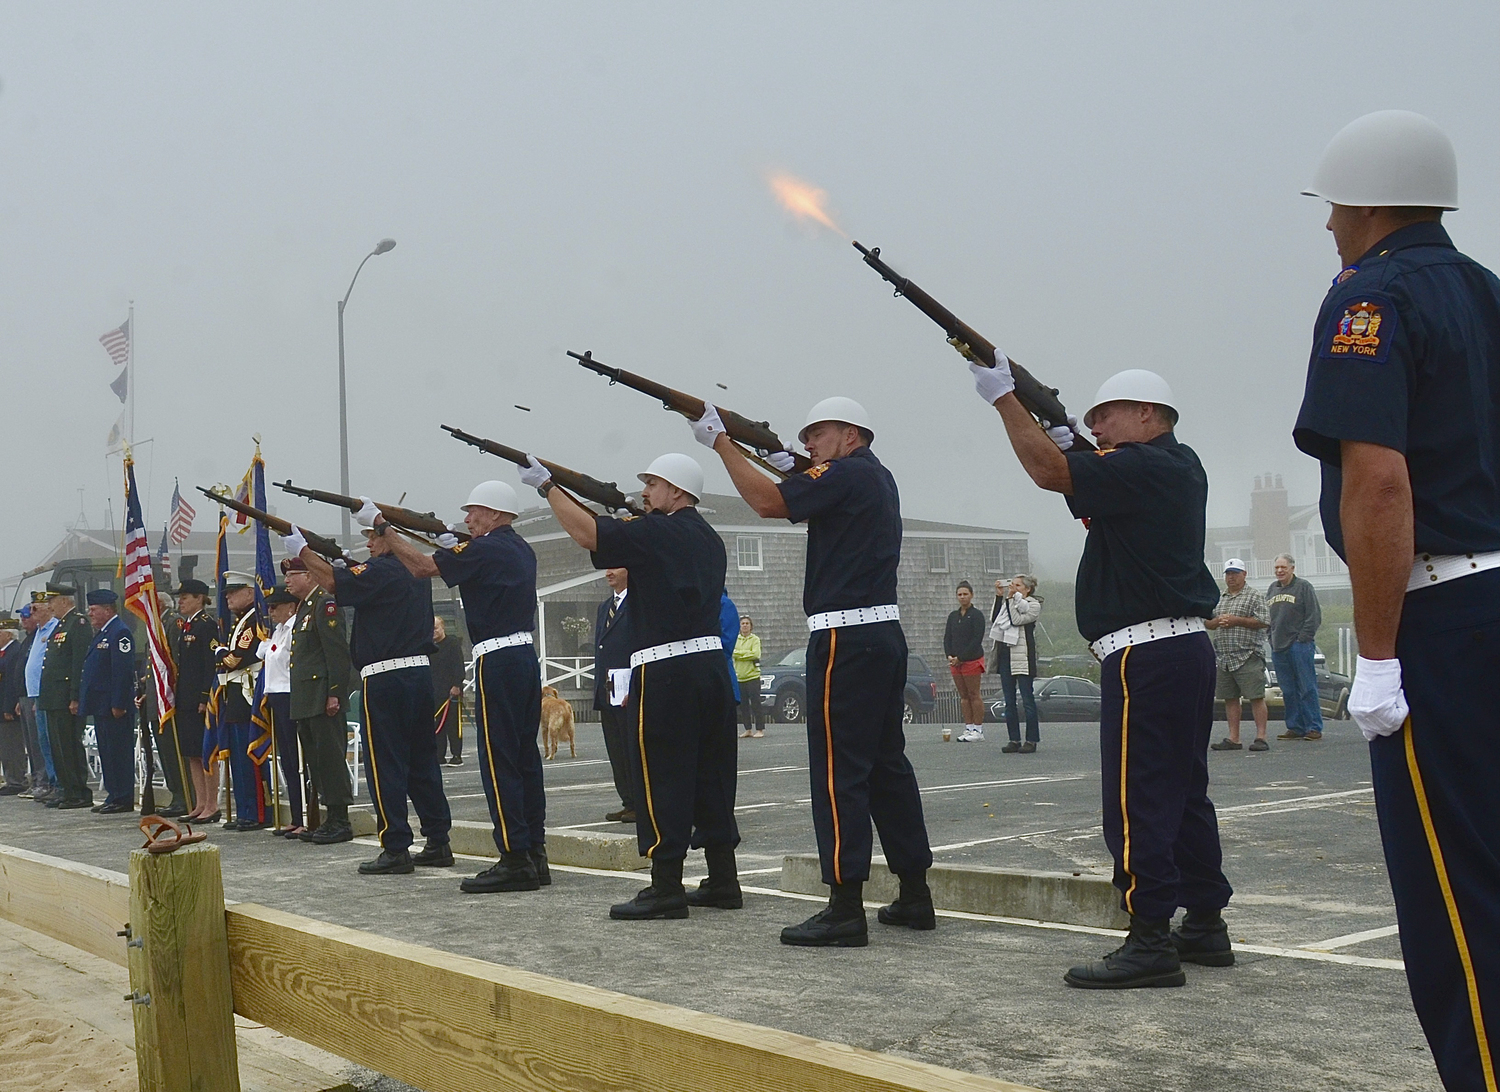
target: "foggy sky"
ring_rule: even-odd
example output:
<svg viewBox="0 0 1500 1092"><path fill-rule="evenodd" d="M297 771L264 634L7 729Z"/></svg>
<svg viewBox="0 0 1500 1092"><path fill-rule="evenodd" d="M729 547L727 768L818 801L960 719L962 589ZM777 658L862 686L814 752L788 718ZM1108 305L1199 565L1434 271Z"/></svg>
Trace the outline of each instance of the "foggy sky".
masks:
<svg viewBox="0 0 1500 1092"><path fill-rule="evenodd" d="M1106 375L1133 365L1165 374L1183 409L1179 437L1199 450L1211 480L1209 524L1244 523L1253 475L1283 473L1295 503L1316 497L1316 466L1290 444L1317 306L1338 265L1322 202L1298 196L1327 140L1350 119L1377 108L1417 109L1445 127L1458 147L1461 210L1445 220L1459 248L1493 268L1500 260L1500 10L1492 3L1404 4L783 4L779 5L9 4L0 13L0 401L7 423L0 575L35 566L83 507L92 526L121 517L120 459L105 459L116 369L96 340L137 308L138 455L154 546L173 487L238 481L260 432L269 477L338 488L336 304L361 258L385 235L399 246L365 266L346 313L353 491L454 517L473 483L515 469L452 441L436 426L452 423L624 485L659 452L686 450L706 465L710 491L730 492L727 476L680 418L571 364L563 350L585 351L768 421L791 439L813 401L841 392L866 404L909 516L1029 530L1036 569L1069 580L1084 536L1059 499L1032 488L939 330L884 285L842 238L793 224L767 194L766 171L784 169L825 188L838 221L1082 409ZM281 513L332 529L337 514L271 492Z"/></svg>

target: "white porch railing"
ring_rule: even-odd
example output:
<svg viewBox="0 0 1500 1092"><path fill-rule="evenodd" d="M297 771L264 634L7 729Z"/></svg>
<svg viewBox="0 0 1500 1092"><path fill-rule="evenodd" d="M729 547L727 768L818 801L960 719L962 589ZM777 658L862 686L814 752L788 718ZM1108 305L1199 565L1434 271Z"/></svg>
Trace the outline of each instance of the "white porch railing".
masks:
<svg viewBox="0 0 1500 1092"><path fill-rule="evenodd" d="M1296 574L1303 577L1347 575L1348 570L1344 562L1334 554L1320 557L1299 558L1297 562ZM1276 575L1274 570L1275 560L1252 559L1249 563L1251 571L1248 576L1252 579L1274 579Z"/></svg>
<svg viewBox="0 0 1500 1092"><path fill-rule="evenodd" d="M562 689L592 690L594 683L594 661L592 656L576 656L574 657L547 657L541 660L542 682L544 686L552 686Z"/></svg>

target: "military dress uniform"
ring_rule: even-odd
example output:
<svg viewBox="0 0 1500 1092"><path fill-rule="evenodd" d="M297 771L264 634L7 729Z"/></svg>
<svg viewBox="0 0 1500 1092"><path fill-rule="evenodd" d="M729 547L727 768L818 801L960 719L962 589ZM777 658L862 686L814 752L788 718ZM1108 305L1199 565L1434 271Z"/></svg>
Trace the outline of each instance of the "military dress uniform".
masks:
<svg viewBox="0 0 1500 1092"><path fill-rule="evenodd" d="M597 518L597 548L590 554L595 568L628 567L634 651L627 712L630 763L639 851L653 861L653 889L673 907L660 915L646 894L611 909L612 917L688 916L687 904L681 903L681 868L689 847L705 849L712 881L720 893L701 905L739 906L741 900L732 854L740 839L733 812L736 787L735 706L718 620L727 564L724 543L695 507L687 506L668 514L656 511L634 519Z"/></svg>
<svg viewBox="0 0 1500 1092"><path fill-rule="evenodd" d="M132 637L129 627L120 615L115 614L93 636L82 670L80 714L93 717L105 799L99 810L104 814L130 811L134 809L135 772L134 762L136 673ZM113 605L118 596L108 589L88 593L89 603Z"/></svg>
<svg viewBox="0 0 1500 1092"><path fill-rule="evenodd" d="M225 829L248 830L261 829L268 825L269 813L265 770L249 755L251 744L261 733L253 722L257 678L262 668L260 645L267 632L266 625L255 607L251 606L235 620L226 644L218 650L218 681L220 688L218 718L228 742L236 821Z"/></svg>
<svg viewBox="0 0 1500 1092"><path fill-rule="evenodd" d="M602 732L617 794L621 802L620 812L606 813L606 818L635 823L636 817L628 739L630 726L625 705L613 703L610 671L628 669L630 656L636 649L632 633L629 588L614 593L597 607L594 634L594 709L599 712Z"/></svg>
<svg viewBox="0 0 1500 1092"><path fill-rule="evenodd" d="M303 840L320 844L352 839L347 815L353 792L346 757L348 747L347 704L352 667L343 614L330 594L316 585L299 606L294 618L290 670L291 680L290 715L296 723L305 761L316 793L327 813L321 826L298 836ZM338 702L338 711L329 715L326 707L331 697Z"/></svg>
<svg viewBox="0 0 1500 1092"><path fill-rule="evenodd" d="M1324 299L1315 329L1305 396L1294 434L1297 446L1322 462L1321 514L1328 544L1345 557L1340 511L1342 488L1340 440L1371 443L1403 453L1411 482L1416 560L1403 606L1395 648L1410 714L1402 728L1369 744L1376 804L1412 999L1446 1088L1495 1089L1500 1025L1500 828L1495 821L1495 787L1500 781L1500 742L1495 735L1494 680L1500 673L1500 347L1500 279L1456 249L1440 223L1421 222L1397 229L1341 274Z"/></svg>
<svg viewBox="0 0 1500 1092"><path fill-rule="evenodd" d="M430 581L415 578L394 555L386 554L334 571L336 604L355 608L349 652L361 675L363 728L370 768L371 795L376 808L383 861L391 855L391 865L364 869L368 871L412 871L406 854L414 838L407 816L407 796L411 798L429 847L447 846L452 822L437 760L430 665L434 626Z"/></svg>
<svg viewBox="0 0 1500 1092"><path fill-rule="evenodd" d="M903 719L908 650L896 603L902 531L899 495L895 480L867 445L790 477L777 485L792 522L808 524L803 603L810 631L806 660L808 703L807 725L812 806L823 880L848 906L850 921L858 924L857 932L833 938L803 935L799 926L782 933L785 943L864 943L864 915L859 893L870 872L873 821L890 869L902 878L905 901L921 900L926 891L925 875L932 861L916 776L904 752Z"/></svg>
<svg viewBox="0 0 1500 1092"><path fill-rule="evenodd" d="M88 784L88 766L83 742L84 714L70 710L70 704L80 702L83 664L90 648L92 629L86 616L74 606L58 623L49 640L43 665L38 706L44 713L60 794L59 809L92 806L92 793ZM71 595L74 589L48 584L48 591Z"/></svg>
<svg viewBox="0 0 1500 1092"><path fill-rule="evenodd" d="M202 760L204 744L206 710L215 684L216 669L214 648L218 635L218 622L205 608L190 617L177 619L173 650L177 667L176 706L170 733L185 765L188 760ZM197 808L201 802L189 798L189 809ZM194 794L190 785L184 794L190 797Z"/></svg>
<svg viewBox="0 0 1500 1092"><path fill-rule="evenodd" d="M530 545L508 524L433 554L433 561L446 585L459 587L475 660L475 714L481 778L493 827L493 839L501 853L529 854L540 880L546 864L544 820L546 808L541 755L538 745L541 710L541 675L532 637L536 612L536 557Z"/></svg>

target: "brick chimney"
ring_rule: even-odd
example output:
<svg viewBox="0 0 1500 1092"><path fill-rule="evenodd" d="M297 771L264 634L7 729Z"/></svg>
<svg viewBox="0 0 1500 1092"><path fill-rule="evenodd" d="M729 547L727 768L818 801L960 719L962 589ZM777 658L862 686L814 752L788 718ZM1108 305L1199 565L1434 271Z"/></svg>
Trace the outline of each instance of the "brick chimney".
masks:
<svg viewBox="0 0 1500 1092"><path fill-rule="evenodd" d="M1281 475L1256 476L1251 497L1250 522L1255 559L1269 561L1281 553L1289 552L1291 543L1287 497Z"/></svg>

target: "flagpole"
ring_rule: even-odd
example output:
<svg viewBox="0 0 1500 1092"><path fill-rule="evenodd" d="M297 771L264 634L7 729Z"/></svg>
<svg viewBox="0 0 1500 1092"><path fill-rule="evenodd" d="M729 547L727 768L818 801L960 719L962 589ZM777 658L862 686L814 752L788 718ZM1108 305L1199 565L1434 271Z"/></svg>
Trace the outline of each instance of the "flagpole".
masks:
<svg viewBox="0 0 1500 1092"><path fill-rule="evenodd" d="M134 443L134 429L136 394L135 342L137 333L134 317L133 299L129 303L127 323L130 334L128 341L127 372L127 394L128 400L126 437L127 443Z"/></svg>

